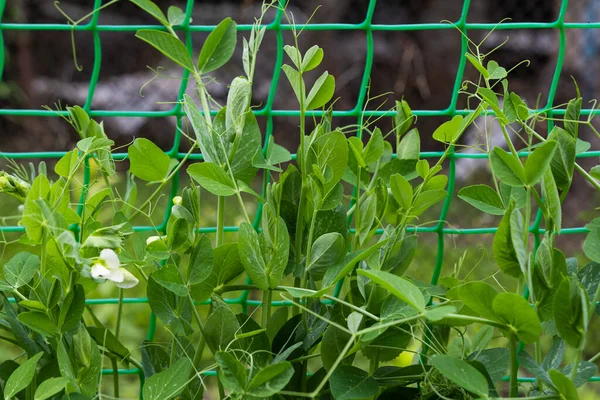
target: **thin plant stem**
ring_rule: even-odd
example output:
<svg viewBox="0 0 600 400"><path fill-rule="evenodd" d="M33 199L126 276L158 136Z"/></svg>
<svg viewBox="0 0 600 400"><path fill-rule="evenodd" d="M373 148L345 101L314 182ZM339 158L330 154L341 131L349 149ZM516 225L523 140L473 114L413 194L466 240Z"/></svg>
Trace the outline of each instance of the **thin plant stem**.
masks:
<svg viewBox="0 0 600 400"><path fill-rule="evenodd" d="M516 335L512 334L509 339L510 343L510 397L518 397L518 368L517 355L518 347Z"/></svg>
<svg viewBox="0 0 600 400"><path fill-rule="evenodd" d="M218 196L217 213L217 228L216 243L216 247L221 246L224 242L224 196Z"/></svg>
<svg viewBox="0 0 600 400"><path fill-rule="evenodd" d="M113 395L115 399L119 399L120 396L119 391L119 378L117 361L115 357L110 357L111 364L113 371Z"/></svg>
<svg viewBox="0 0 600 400"><path fill-rule="evenodd" d="M121 288L119 288L119 294L118 303L115 332L115 336L118 340L120 333L122 317L123 306L124 290Z"/></svg>

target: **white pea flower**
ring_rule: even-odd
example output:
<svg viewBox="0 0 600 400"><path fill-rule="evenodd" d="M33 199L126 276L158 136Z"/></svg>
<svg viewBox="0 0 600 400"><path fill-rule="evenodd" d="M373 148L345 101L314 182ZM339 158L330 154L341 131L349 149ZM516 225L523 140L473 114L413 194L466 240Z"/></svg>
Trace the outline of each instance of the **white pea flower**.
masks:
<svg viewBox="0 0 600 400"><path fill-rule="evenodd" d="M91 275L94 279L103 280L109 280L115 283L116 286L122 288L129 288L133 287L139 283L138 279L132 274L124 268L120 267L120 262L116 253L111 249L103 249L101 252L99 257L91 268Z"/></svg>
<svg viewBox="0 0 600 400"><path fill-rule="evenodd" d="M181 205L182 203L182 197L180 196L175 196L173 199L173 204L176 205Z"/></svg>

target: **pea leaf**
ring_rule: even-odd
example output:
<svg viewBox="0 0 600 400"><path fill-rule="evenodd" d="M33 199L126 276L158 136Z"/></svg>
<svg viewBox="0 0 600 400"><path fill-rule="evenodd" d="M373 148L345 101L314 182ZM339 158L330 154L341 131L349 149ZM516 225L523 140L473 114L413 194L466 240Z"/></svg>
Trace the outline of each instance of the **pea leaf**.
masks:
<svg viewBox="0 0 600 400"><path fill-rule="evenodd" d="M161 10L153 1L149 0L129 0L133 3L158 20L163 25L167 26L170 24L164 14Z"/></svg>
<svg viewBox="0 0 600 400"><path fill-rule="evenodd" d="M337 400L345 400L370 398L374 396L378 393L379 388L376 380L365 371L356 367L347 365L337 367L331 376L330 381L330 387L333 397Z"/></svg>
<svg viewBox="0 0 600 400"><path fill-rule="evenodd" d="M586 225L586 227L589 231L585 239L583 247L584 252L587 257L591 260L600 263L600 217L596 218Z"/></svg>
<svg viewBox="0 0 600 400"><path fill-rule="evenodd" d="M65 333L75 328L81 319L85 308L85 294L82 285L78 284L77 283L65 298L61 307L58 322L58 328L61 333Z"/></svg>
<svg viewBox="0 0 600 400"><path fill-rule="evenodd" d="M542 177L546 169L550 166L557 144L558 143L554 141L549 140L534 150L529 156L525 164L525 183L530 186L536 184Z"/></svg>
<svg viewBox="0 0 600 400"><path fill-rule="evenodd" d="M321 280L323 277L327 269L334 265L337 265L342 259L346 253L345 241L342 235L336 232L331 232L323 235L316 239L312 245L311 250L310 258L307 263L307 270L316 281Z"/></svg>
<svg viewBox="0 0 600 400"><path fill-rule="evenodd" d="M181 9L181 8L174 6L170 6L168 9L168 21L171 26L175 26L180 25L184 22L185 18L185 14Z"/></svg>
<svg viewBox="0 0 600 400"><path fill-rule="evenodd" d="M587 330L587 325L589 309L589 303L585 289L574 278L565 278L555 291L553 306L553 315L557 330L564 341L578 350L582 344Z"/></svg>
<svg viewBox="0 0 600 400"><path fill-rule="evenodd" d="M525 186L526 178L524 169L519 159L512 154L511 154L496 146L490 154L490 158L493 172L500 181L508 186L517 187Z"/></svg>
<svg viewBox="0 0 600 400"><path fill-rule="evenodd" d="M487 70L489 74L489 79L497 80L505 78L507 76L507 72L505 68L501 67L496 61L490 60L487 65Z"/></svg>
<svg viewBox="0 0 600 400"><path fill-rule="evenodd" d="M39 312L20 312L17 318L19 322L36 332L43 336L52 336L57 334L57 329L54 323L45 313Z"/></svg>
<svg viewBox="0 0 600 400"><path fill-rule="evenodd" d="M137 177L143 180L151 182L162 181L168 177L172 165L170 157L164 153L161 149L148 139L138 137L128 149L128 154L130 162L130 172Z"/></svg>
<svg viewBox="0 0 600 400"><path fill-rule="evenodd" d="M512 327L519 339L526 344L532 343L539 339L542 329L539 319L535 311L523 297L514 293L499 293L493 300L493 309L499 320Z"/></svg>
<svg viewBox="0 0 600 400"><path fill-rule="evenodd" d="M486 213L494 215L504 215L505 209L502 200L496 191L488 185L473 185L461 189L457 196L474 207Z"/></svg>
<svg viewBox="0 0 600 400"><path fill-rule="evenodd" d="M560 233L562 221L562 214L561 203L556 182L552 172L550 168L547 168L543 175L542 188L543 197L546 203L549 212L549 216L551 220L546 229L552 229L555 233Z"/></svg>
<svg viewBox="0 0 600 400"><path fill-rule="evenodd" d="M4 278L9 285L14 288L17 289L27 284L32 280L40 266L40 258L36 255L26 252L20 252L11 258L4 266Z"/></svg>
<svg viewBox="0 0 600 400"><path fill-rule="evenodd" d="M298 101L301 102L306 96L306 89L302 77L298 72L298 71L286 64L281 67L287 77L294 92Z"/></svg>
<svg viewBox="0 0 600 400"><path fill-rule="evenodd" d="M315 68L320 65L320 64L323 59L324 55L323 49L315 45L309 48L302 59L301 65L297 65L303 72L307 72Z"/></svg>
<svg viewBox="0 0 600 400"><path fill-rule="evenodd" d="M555 388L564 400L579 400L577 390L574 384L568 377L556 370L553 369L549 371L549 375Z"/></svg>
<svg viewBox="0 0 600 400"><path fill-rule="evenodd" d="M230 177L221 167L214 163L209 162L191 164L187 170L188 174L205 189L218 196L230 196L236 193L235 185Z"/></svg>
<svg viewBox="0 0 600 400"><path fill-rule="evenodd" d="M420 312L424 311L426 305L424 297L421 291L412 283L405 279L393 274L383 271L358 269L357 273L368 278L385 289L389 291L389 292Z"/></svg>
<svg viewBox="0 0 600 400"><path fill-rule="evenodd" d="M401 160L418 160L420 155L420 137L418 129L414 128L405 133L401 140L397 150L397 158Z"/></svg>
<svg viewBox="0 0 600 400"><path fill-rule="evenodd" d="M192 368L192 364L189 358L184 357L179 359L171 366L167 369L153 375L147 379L143 387L143 397L147 400L168 400L173 398L182 392L185 388L189 378L190 372Z"/></svg>
<svg viewBox="0 0 600 400"><path fill-rule="evenodd" d="M21 391L25 389L31 382L35 375L37 363L44 353L40 352L31 357L15 370L8 379L4 387L4 399L10 399L16 396Z"/></svg>
<svg viewBox="0 0 600 400"><path fill-rule="evenodd" d="M247 374L246 368L230 353L220 351L215 354L215 360L219 367L219 379L225 388L235 393L241 394L245 393Z"/></svg>
<svg viewBox="0 0 600 400"><path fill-rule="evenodd" d="M458 137L461 132L461 127L463 120L463 116L459 115L455 115L451 121L445 122L436 129L433 134L434 139L443 143L454 143Z"/></svg>
<svg viewBox="0 0 600 400"><path fill-rule="evenodd" d="M484 78L489 79L490 75L487 69L481 63L479 58L467 52L465 56L470 63L479 71Z"/></svg>
<svg viewBox="0 0 600 400"><path fill-rule="evenodd" d="M42 382L37 388L34 396L34 400L45 400L53 396L63 390L69 382L68 378L62 377L55 378L50 378Z"/></svg>
<svg viewBox="0 0 600 400"><path fill-rule="evenodd" d="M335 90L335 78L327 72L324 72L317 80L310 91L306 99L307 106L307 110L317 109L323 107L333 97Z"/></svg>
<svg viewBox="0 0 600 400"><path fill-rule="evenodd" d="M482 397L487 397L489 392L487 380L477 369L468 363L456 357L448 355L437 355L434 357L430 358L430 363L445 377L459 386L472 393Z"/></svg>
<svg viewBox="0 0 600 400"><path fill-rule="evenodd" d="M234 342L236 339L236 333L240 330L240 325L234 313L227 306L221 305L213 309L213 310L206 320L205 329L205 335L207 344L213 352L220 350L230 349L232 344L236 347Z"/></svg>
<svg viewBox="0 0 600 400"><path fill-rule="evenodd" d="M493 308L493 303L495 298L498 294L498 291L488 284L483 282L470 282L460 286L458 293L459 298L466 306L480 315L481 316L493 320L497 319L496 314Z"/></svg>
<svg viewBox="0 0 600 400"><path fill-rule="evenodd" d="M192 59L185 45L177 38L176 38L169 33L155 30L148 30L145 29L137 31L136 36L137 37L154 47L167 57L179 65L191 72L194 72L194 67Z"/></svg>
<svg viewBox="0 0 600 400"><path fill-rule="evenodd" d="M151 275L154 280L166 289L181 297L187 296L188 292L186 284L185 284L177 266L173 262L169 262L163 266L152 273Z"/></svg>
<svg viewBox="0 0 600 400"><path fill-rule="evenodd" d="M557 187L562 190L566 190L570 186L573 176L576 153L576 140L568 133L559 127L555 126L548 136L548 140L556 141L558 145L554 153L551 163L551 169L555 179Z"/></svg>
<svg viewBox="0 0 600 400"><path fill-rule="evenodd" d="M413 190L411 185L406 179L406 178L399 174L395 174L390 177L390 184L391 190L395 200L402 209L407 210L411 207L412 202L413 198Z"/></svg>
<svg viewBox="0 0 600 400"><path fill-rule="evenodd" d="M190 302L184 298L178 297L173 293L167 290L150 276L148 282L147 291L148 301L152 310L161 321L168 326L175 333L181 335L189 334L192 330L191 325L192 311Z"/></svg>
<svg viewBox="0 0 600 400"><path fill-rule="evenodd" d="M511 216L514 211L519 211L514 209L514 203L511 202L499 225L498 229L494 237L493 246L493 256L500 269L506 274L513 277L518 278L523 275L520 262L513 244L513 240L511 232Z"/></svg>
<svg viewBox="0 0 600 400"><path fill-rule="evenodd" d="M267 398L273 396L284 389L294 374L294 369L289 362L280 362L261 368L253 377L248 386L248 395L263 398Z"/></svg>
<svg viewBox="0 0 600 400"><path fill-rule="evenodd" d="M261 247L259 239L259 235L253 227L249 223L245 222L240 225L238 241L240 259L245 268L248 275L259 289L266 290L269 288L269 281L266 273L267 267L261 251Z"/></svg>
<svg viewBox="0 0 600 400"><path fill-rule="evenodd" d="M252 88L251 84L246 77L236 77L231 83L227 98L226 117L226 129L232 131L237 135L241 135L244 127L245 119L246 121L245 115L249 110L251 92Z"/></svg>

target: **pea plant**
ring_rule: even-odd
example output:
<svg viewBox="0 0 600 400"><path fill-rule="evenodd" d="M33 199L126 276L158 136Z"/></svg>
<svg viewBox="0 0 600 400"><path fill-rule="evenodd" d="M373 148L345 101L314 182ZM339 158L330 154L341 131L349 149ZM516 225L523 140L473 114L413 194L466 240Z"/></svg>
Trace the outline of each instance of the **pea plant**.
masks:
<svg viewBox="0 0 600 400"><path fill-rule="evenodd" d="M231 60L237 45L237 23L227 17L206 37L196 61L174 29L188 18L178 7L169 7L167 15L151 0L130 0L164 26L163 30L141 29L135 35L184 69L195 86L180 102L190 129L181 129L191 147L182 157L170 157L149 139L137 138L127 148L126 188L121 194L112 183L121 176L113 157L114 143L81 106L66 107L65 119L81 137L76 146L56 163L52 174L42 162L37 168L17 165L0 173L0 191L22 202L20 221L26 233L11 245L29 248L4 262L0 283L0 339L21 350L21 362L10 359L0 364L0 392L6 400L104 398L102 368L114 370L112 398L120 398L118 366L140 370L144 400L199 399L218 391L218 398L463 399L517 398L578 400L577 390L596 373L595 359L582 358L600 289L600 219L591 220L582 249L593 262L580 268L575 258L567 258L556 246L562 223L561 205L567 196L576 171L600 191L599 165L586 172L575 159L591 145L578 138L579 124L592 127L591 118L582 122L580 94L566 105L566 114L546 136L535 130L549 110L530 109L509 87L508 72L473 43L465 57L479 73L478 81L465 81L461 89L470 107L432 132L446 149L437 160L421 158L416 117L405 100L397 101L391 113L394 129L385 133L369 119L353 126L335 127L331 112L336 79L321 68L324 52L318 45L303 51L298 44L300 32L290 19L294 43L284 47L287 60L282 69L299 104L299 144L295 158L271 136L264 140L251 103L256 60L267 28L261 23L266 12L280 2L268 2L243 42L242 63L244 74L230 82L225 106L217 103L206 86L214 72ZM427 210L448 198L444 162L456 149L463 135L484 114L494 114L509 149L488 146L492 132L484 130L493 186L475 185L461 188L457 196L483 213L502 216L492 247L495 268L515 282L511 289L461 276L459 267L436 286L405 276L419 245L416 227L427 223ZM168 341L146 340L141 344L141 359L120 341L124 292L140 285ZM119 295L115 327L102 322L85 300L101 284L116 285ZM201 233L201 195L217 197L215 237ZM243 220L236 235L225 236L225 201L230 196ZM154 225L152 215L170 209L168 220L150 235L134 229L134 221ZM166 206L159 205L166 188L184 169L189 178L179 193L171 193ZM260 299L258 307L241 309L229 300L233 292ZM528 226L544 222L544 238L534 244ZM533 384L519 387L519 368L536 378ZM305 116L313 110L322 110L321 116L308 129ZM400 367L391 362L403 354L412 354L410 364ZM568 364L564 358L568 348L575 356ZM540 220L532 221L532 212L539 210ZM203 161L190 163L198 152ZM92 177L83 184L81 174Z"/></svg>

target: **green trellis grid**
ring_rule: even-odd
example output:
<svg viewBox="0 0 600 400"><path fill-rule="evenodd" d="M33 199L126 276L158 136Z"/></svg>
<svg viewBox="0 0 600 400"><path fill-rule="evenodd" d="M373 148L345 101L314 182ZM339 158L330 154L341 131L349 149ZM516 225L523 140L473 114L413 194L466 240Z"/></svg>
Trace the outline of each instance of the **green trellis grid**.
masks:
<svg viewBox="0 0 600 400"><path fill-rule="evenodd" d="M4 31L87 31L93 33L94 61L87 97L83 108L93 117L140 117L157 118L175 116L177 120L177 127L181 128L184 114L180 103L167 111L93 110L91 106L100 73L102 62L101 32L134 32L140 29L165 29L157 25L98 25L99 12L93 14L89 23L75 26L65 24L1 23L7 0L0 0L0 79L2 79L5 64ZM333 110L333 117L355 117L360 125L364 117L379 116L394 116L393 111L363 110L373 63L374 45L373 32L380 31L389 32L443 30L455 30L452 25L444 23L383 24L372 23L377 0L370 0L364 21L358 24L336 23L319 23L309 24L303 29L316 31L335 30L350 30L365 31L367 51L361 86L356 106L350 110ZM552 109L564 61L566 46L565 30L570 29L600 29L600 22L564 22L569 0L562 0L557 19L551 22L506 22L499 26L488 23L468 23L467 19L471 0L464 0L459 20L453 23L465 34L470 30L489 30L493 28L504 30L529 29L551 29L559 31L559 45L556 64L546 104L542 109L548 117L548 132L553 126L552 117L563 116L566 109ZM448 214L455 185L456 158L486 159L488 154L455 153L453 148L449 156L448 189L449 195L443 205L437 225L430 227L420 227L409 229L414 232L425 232L437 234L437 253L431 283L437 284L444 260L445 234L494 234L498 227L456 229L445 227L444 222ZM283 31L291 31L291 25L282 22L283 12L278 10L273 21L266 26L268 31L275 31L277 46L276 62L267 101L263 107L254 111L255 115L266 117L266 144L273 133L273 117L299 117L299 110L273 110L273 103L283 61ZM436 110L413 110L414 115L423 117L465 115L469 112L457 109L458 93L463 77L466 61L465 57L460 57L450 103L447 108ZM184 22L174 30L183 32L189 52L192 53L192 32L210 32L215 26L190 24L194 0L187 0ZM65 116L66 112L31 109L0 109L0 116L50 117ZM2 153L4 157L16 160L40 158L59 159L66 151L51 152L14 152ZM163 220L157 229L164 232L170 213L172 199L178 191L180 177L178 172L171 182L171 194ZM536 250L545 231L540 226L543 215L539 211L529 230L534 236ZM180 149L182 134L178 128L174 135L173 147L165 153L171 157L181 159L186 155ZM247 290L239 298L225 299L228 303L241 305L245 311L248 306L259 306L262 302L248 299ZM118 298L104 299L87 299L87 305L118 304ZM151 312L146 339L153 339L156 327L156 316ZM181 100L186 89L189 72L184 71L177 99ZM561 234L579 234L588 232L585 227L562 228ZM137 369L118 369L117 374L138 374L140 378L140 389L143 384L143 373ZM23 232L24 228L17 226L0 226L0 232ZM147 303L147 298L124 298L124 304ZM600 151L590 151L578 154L576 158L599 157ZM421 152L421 158L439 158L443 152ZM84 167L84 187L90 180L90 169L87 162ZM468 40L463 36L461 40L461 55L468 51ZM583 109L581 115L586 116L599 114L599 109ZM199 232L211 233L216 231L216 227L202 227ZM114 158L120 161L127 158L127 153L115 153ZM150 226L135 226L134 231L155 230ZM252 26L248 24L238 25L238 31L249 31ZM260 203L254 223L256 227L260 220L261 208ZM273 306L286 306L291 304L283 301L274 301ZM202 154L192 154L190 160L203 160ZM311 111L306 116L321 116L322 111ZM94 0L94 10L102 6L102 0ZM226 226L225 232L236 232L238 227ZM520 382L532 382L535 378L519 377ZM115 373L112 369L106 369L101 372L107 375ZM594 376L590 381L600 381L600 376ZM263 183L263 190L267 183L266 178ZM79 214L83 208L80 201ZM214 376L214 370L207 373ZM279 0L282 5L287 1Z"/></svg>

